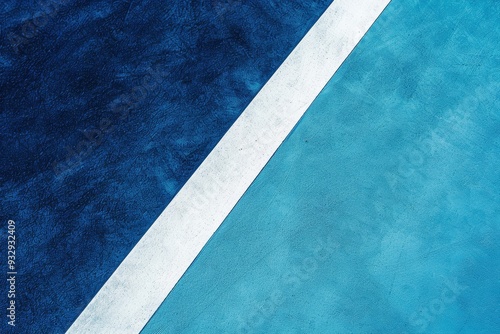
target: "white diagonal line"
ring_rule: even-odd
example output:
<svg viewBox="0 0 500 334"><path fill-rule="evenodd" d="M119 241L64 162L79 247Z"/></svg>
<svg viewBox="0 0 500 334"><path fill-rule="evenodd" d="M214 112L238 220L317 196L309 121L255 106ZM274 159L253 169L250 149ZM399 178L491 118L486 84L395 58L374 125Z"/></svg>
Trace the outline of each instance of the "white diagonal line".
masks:
<svg viewBox="0 0 500 334"><path fill-rule="evenodd" d="M324 13L262 89L167 207L125 259L69 329L67 333L138 333L144 326L176 284L209 239L217 229L319 93L391 0L336 0Z"/></svg>

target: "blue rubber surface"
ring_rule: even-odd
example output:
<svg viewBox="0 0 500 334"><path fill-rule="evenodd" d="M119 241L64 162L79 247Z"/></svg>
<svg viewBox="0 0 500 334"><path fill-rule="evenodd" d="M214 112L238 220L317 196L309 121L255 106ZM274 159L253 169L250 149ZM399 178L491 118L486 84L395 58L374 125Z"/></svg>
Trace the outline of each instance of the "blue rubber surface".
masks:
<svg viewBox="0 0 500 334"><path fill-rule="evenodd" d="M17 279L17 327L7 329L6 307L8 300L1 290L0 307L3 311L0 332L11 330L21 333L62 333L67 329L230 126L329 4L332 0L302 1L240 1L236 0L180 1L87 1L57 0L44 2L5 0L0 6L1 37L0 54L0 104L1 162L0 166L1 222L0 254L2 267L7 256L7 220L16 221L17 245L16 261Z"/></svg>
<svg viewBox="0 0 500 334"><path fill-rule="evenodd" d="M144 329L142 334L177 333L497 333L500 327L500 253L498 243L500 236L500 108L499 4L495 1L393 1L306 113L301 121L222 225Z"/></svg>

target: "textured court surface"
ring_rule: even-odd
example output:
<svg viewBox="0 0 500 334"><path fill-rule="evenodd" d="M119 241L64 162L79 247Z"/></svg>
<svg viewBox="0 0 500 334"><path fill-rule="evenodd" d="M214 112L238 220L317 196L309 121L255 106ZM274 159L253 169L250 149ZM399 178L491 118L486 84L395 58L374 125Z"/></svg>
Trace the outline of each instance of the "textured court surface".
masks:
<svg viewBox="0 0 500 334"><path fill-rule="evenodd" d="M500 328L499 261L500 185L499 28L500 6L494 1L408 1L394 0L337 73L146 326L142 333L423 333L493 333ZM46 10L38 3L7 0L0 7L2 36L0 47L0 132L2 136L0 173L1 219L16 219L18 240L18 326L13 332L61 333L67 330L108 278L331 1L204 1L197 3L186 1L62 1ZM34 32L26 28L41 9L50 12L45 24ZM3 263L7 247L0 246ZM7 298L0 298L0 308L4 308ZM30 38L12 39L23 33Z"/></svg>
<svg viewBox="0 0 500 334"><path fill-rule="evenodd" d="M500 253L498 247L500 216L500 108L498 98L500 83L498 5L493 1L470 5L468 1L415 3L393 0L389 6L307 112L302 120L256 180L143 331L144 334L165 333L493 333L500 329Z"/></svg>

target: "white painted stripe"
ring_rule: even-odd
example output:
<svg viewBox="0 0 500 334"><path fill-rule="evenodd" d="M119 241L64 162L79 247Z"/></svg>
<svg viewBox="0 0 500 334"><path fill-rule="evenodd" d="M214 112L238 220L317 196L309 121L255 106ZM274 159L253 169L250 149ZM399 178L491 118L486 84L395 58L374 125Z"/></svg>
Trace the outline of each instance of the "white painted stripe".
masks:
<svg viewBox="0 0 500 334"><path fill-rule="evenodd" d="M138 333L164 300L201 250L281 144L313 101L383 10L391 0L335 0L266 84L168 206L105 284L70 328L67 333Z"/></svg>

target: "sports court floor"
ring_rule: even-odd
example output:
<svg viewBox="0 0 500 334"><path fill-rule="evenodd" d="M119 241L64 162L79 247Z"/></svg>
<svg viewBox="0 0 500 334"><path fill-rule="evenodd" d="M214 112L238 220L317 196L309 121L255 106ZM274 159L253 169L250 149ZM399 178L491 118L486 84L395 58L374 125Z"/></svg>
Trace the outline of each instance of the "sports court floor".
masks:
<svg viewBox="0 0 500 334"><path fill-rule="evenodd" d="M7 1L0 7L4 34L0 50L2 159L0 181L2 219L16 221L17 244L16 327L3 315L1 333L398 333L499 333L500 327L500 117L499 95L500 85L500 6L497 1L433 0L238 1L126 1L58 1L48 9L42 3ZM0 305L4 310L9 302L6 289ZM2 244L7 245L7 228L2 228ZM37 27L34 33L25 35L30 22ZM50 12L42 26L38 13ZM7 259L7 246L0 248L0 256Z"/></svg>

